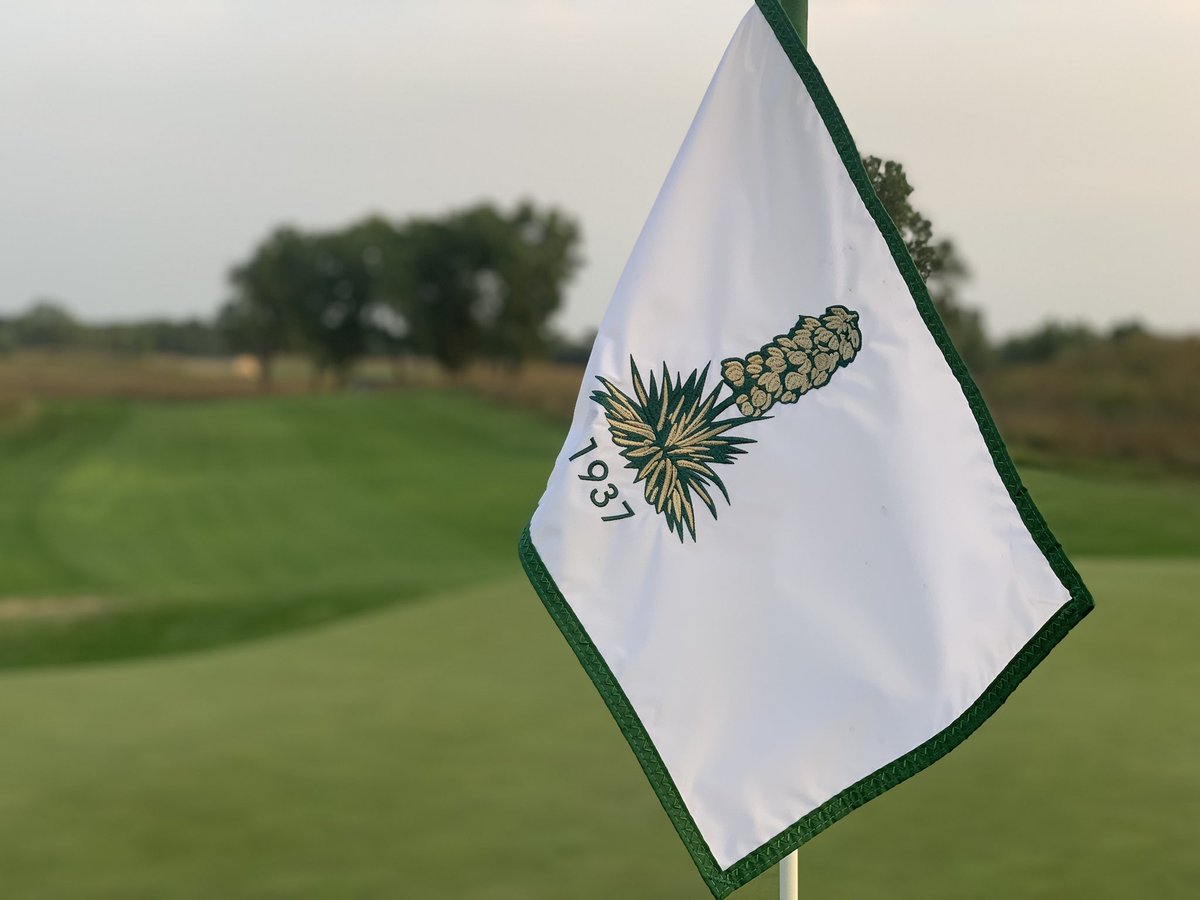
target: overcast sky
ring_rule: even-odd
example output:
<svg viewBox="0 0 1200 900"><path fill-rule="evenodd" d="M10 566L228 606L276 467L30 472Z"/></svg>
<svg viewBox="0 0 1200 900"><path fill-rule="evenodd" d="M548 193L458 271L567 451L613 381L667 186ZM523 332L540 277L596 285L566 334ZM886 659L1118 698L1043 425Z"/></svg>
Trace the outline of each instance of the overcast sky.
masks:
<svg viewBox="0 0 1200 900"><path fill-rule="evenodd" d="M560 325L574 333L597 323L638 231L748 0L0 0L0 313L13 312L38 295L58 298L89 319L210 313L224 293L224 272L278 222L329 228L374 211L393 216L438 212L486 198L508 203L526 195L576 213L585 229L588 266L572 287ZM914 199L942 234L956 240L975 273L966 296L984 309L993 334L1025 328L1051 315L1106 325L1135 316L1160 329L1200 331L1200 224L1200 0L811 0L810 48L863 151L903 161L917 190Z"/></svg>

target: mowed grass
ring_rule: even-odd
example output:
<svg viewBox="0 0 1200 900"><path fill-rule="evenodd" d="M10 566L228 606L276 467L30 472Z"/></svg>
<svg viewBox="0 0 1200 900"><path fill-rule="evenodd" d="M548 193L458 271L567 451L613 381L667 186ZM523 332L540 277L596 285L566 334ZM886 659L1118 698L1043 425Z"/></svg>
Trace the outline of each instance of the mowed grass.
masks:
<svg viewBox="0 0 1200 900"><path fill-rule="evenodd" d="M406 393L265 399L186 404L82 403L40 406L0 427L0 667L106 658L203 647L331 618L511 571L514 539L529 515L561 438L561 428L540 418L496 409L482 401L449 392Z"/></svg>
<svg viewBox="0 0 1200 900"><path fill-rule="evenodd" d="M449 392L233 401L215 404L72 404L34 408L0 426L0 596L36 603L91 596L111 605L85 613L0 622L0 650L11 664L106 658L105 664L12 670L1 675L0 890L5 897L59 900L506 898L702 898L706 890L601 701L516 567L515 544L561 441L563 427ZM866 898L1186 898L1200 881L1200 718L1193 714L1200 675L1200 486L1030 471L1028 486L1082 570L1099 604L990 722L947 759L848 817L803 849L800 866L805 896ZM190 650L321 622L314 627L197 653L146 658L146 654ZM737 895L761 900L778 894L769 875Z"/></svg>
<svg viewBox="0 0 1200 900"><path fill-rule="evenodd" d="M707 892L604 707L536 599L518 576L323 628L200 655L52 672L11 673L0 679L0 768L6 780L0 795L0 863L6 897L87 900L452 897L491 900L705 897ZM1082 567L1102 604L975 736L936 766L854 813L801 851L801 876L805 896L871 898L1191 898L1200 880L1200 856L1194 851L1200 814L1200 719L1193 714L1200 667L1193 641L1200 626L1200 563L1190 560L1088 560ZM769 874L738 895L763 900L778 894Z"/></svg>

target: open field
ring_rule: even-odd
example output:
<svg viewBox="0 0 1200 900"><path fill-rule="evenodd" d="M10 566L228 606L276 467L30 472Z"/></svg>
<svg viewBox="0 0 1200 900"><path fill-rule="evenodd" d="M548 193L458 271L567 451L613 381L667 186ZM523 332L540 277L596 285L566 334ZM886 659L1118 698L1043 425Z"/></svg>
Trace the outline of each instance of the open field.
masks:
<svg viewBox="0 0 1200 900"><path fill-rule="evenodd" d="M8 724L0 748L0 876L5 897L74 900L458 897L503 900L609 897L700 898L708 895L607 712L517 568L514 545L561 441L562 425L447 390L191 402L74 401L25 404L0 422L0 656L0 719ZM1200 483L1030 471L1027 484L1093 589L1098 607L979 733L939 764L852 815L801 851L806 896L872 898L1185 898L1199 881L1200 720L1192 714L1200 671ZM760 900L777 895L769 875L736 896ZM222 645L202 654L145 656ZM45 668L49 664L92 659L106 663Z"/></svg>

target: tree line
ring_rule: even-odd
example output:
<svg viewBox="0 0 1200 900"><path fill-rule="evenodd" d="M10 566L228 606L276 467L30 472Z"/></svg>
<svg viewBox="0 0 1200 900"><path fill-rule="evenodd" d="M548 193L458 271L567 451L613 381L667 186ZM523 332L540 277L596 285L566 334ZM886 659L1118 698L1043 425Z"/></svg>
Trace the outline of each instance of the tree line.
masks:
<svg viewBox="0 0 1200 900"><path fill-rule="evenodd" d="M287 226L276 228L227 273L231 293L212 319L150 320L99 325L80 322L63 305L42 299L15 317L0 317L0 352L20 348L80 348L123 353L156 352L194 355L253 354L265 382L270 382L273 364L281 354L307 354L318 376L328 374L343 384L357 360L368 354L425 356L455 373L481 357L515 367L554 348L559 358L584 361L589 341L574 346L553 334L550 320L563 304L565 289L582 264L582 232L575 218L558 209L524 200L507 210L486 202L442 215L395 220L373 215L339 229L316 231ZM869 155L862 160L872 184L899 231L959 352L972 370L1048 360L1079 347L1141 331L1136 323L1121 324L1106 336L1084 325L1052 322L997 343L988 340L981 312L962 303L960 292L970 272L952 241L937 238L932 224L910 201L913 189L901 164Z"/></svg>
<svg viewBox="0 0 1200 900"><path fill-rule="evenodd" d="M549 320L562 304L565 288L582 263L580 226L568 214L524 201L508 212L485 203L435 218L417 217L398 223L375 215L337 231L305 232L288 226L275 230L229 273L233 295L217 312L216 327L231 349L256 355L268 380L275 357L290 350L308 353L319 374L327 372L344 382L356 360L371 352L419 354L432 357L449 371L458 371L480 356L516 366L545 352L550 339Z"/></svg>
<svg viewBox="0 0 1200 900"><path fill-rule="evenodd" d="M283 353L305 353L318 373L344 383L357 360L368 354L411 354L432 358L454 373L479 358L492 359L514 367L542 355L558 340L549 323L564 301L565 288L582 264L582 232L576 220L561 210L524 201L507 210L485 203L442 215L396 221L371 215L340 229L316 231L287 226L276 228L228 272L230 295L210 320L195 318L177 322L159 319L113 324L84 324L59 302L40 299L18 315L0 318L0 350L69 348L125 353L157 352L193 355L251 354L258 359L264 380L269 382L274 361Z"/></svg>
<svg viewBox="0 0 1200 900"><path fill-rule="evenodd" d="M863 157L864 166L876 192L900 233L936 308L963 360L972 371L981 372L1023 363L1048 362L1069 353L1108 342L1121 342L1132 336L1146 334L1142 325L1134 320L1119 323L1106 333L1083 323L1067 323L1051 319L1027 332L1019 333L997 342L988 339L981 311L963 304L959 291L969 278L970 270L951 240L935 238L932 223L913 206L910 199L913 189L901 164L872 156Z"/></svg>
<svg viewBox="0 0 1200 900"><path fill-rule="evenodd" d="M41 298L19 313L6 317L0 316L0 353L21 349L55 350L69 349L128 354L157 352L196 356L216 356L228 353L229 348L212 321L195 317L182 320L155 318L132 322L106 323L86 323L77 318L66 306L52 299Z"/></svg>

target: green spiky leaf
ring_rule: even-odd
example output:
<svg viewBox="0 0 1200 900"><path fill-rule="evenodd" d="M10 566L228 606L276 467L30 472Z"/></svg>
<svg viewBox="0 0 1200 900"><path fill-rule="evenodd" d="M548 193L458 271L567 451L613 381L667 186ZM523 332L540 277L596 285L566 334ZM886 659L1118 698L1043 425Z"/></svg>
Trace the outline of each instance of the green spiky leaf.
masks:
<svg viewBox="0 0 1200 900"><path fill-rule="evenodd" d="M722 384L705 394L708 367L694 371L685 380L677 375L673 382L665 364L660 382L652 373L647 387L632 357L630 361L634 396L630 396L603 377L598 379L606 390L593 392L592 398L604 409L612 439L631 468L637 472L635 483L644 482L645 500L666 518L669 529L683 541L685 530L693 540L697 537L693 496L701 500L715 519L718 511L709 487L714 485L729 502L728 492L712 466L732 463L745 451L740 445L755 443L752 439L728 435L729 430L756 419L745 416L722 420L718 419L727 404L717 404Z"/></svg>

